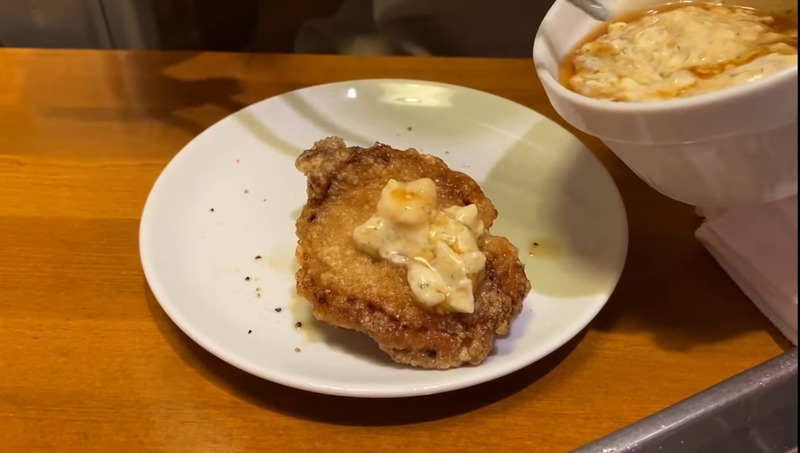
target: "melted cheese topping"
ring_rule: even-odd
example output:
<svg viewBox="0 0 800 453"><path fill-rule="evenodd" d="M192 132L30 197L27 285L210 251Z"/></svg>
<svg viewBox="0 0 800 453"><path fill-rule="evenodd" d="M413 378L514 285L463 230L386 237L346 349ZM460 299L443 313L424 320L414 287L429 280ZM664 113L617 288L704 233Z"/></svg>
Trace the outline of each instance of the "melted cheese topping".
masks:
<svg viewBox="0 0 800 453"><path fill-rule="evenodd" d="M408 284L414 296L419 302L440 312L453 311L472 314L474 308L474 288L483 277L486 257L478 248L478 238L484 233L484 225L478 217L477 205L471 204L463 207L453 206L439 210L435 183L431 179L425 178L407 183L390 180L382 190L376 213L365 222L354 229L353 238L359 250L373 257L387 260L393 264L406 267Z"/></svg>
<svg viewBox="0 0 800 453"><path fill-rule="evenodd" d="M728 6L692 5L646 15L634 21L610 23L605 34L579 48L572 62L575 72L565 83L573 91L593 98L631 102L652 101L691 96L718 90L753 81L797 64L797 28L777 32L772 17L758 15L752 10Z"/></svg>

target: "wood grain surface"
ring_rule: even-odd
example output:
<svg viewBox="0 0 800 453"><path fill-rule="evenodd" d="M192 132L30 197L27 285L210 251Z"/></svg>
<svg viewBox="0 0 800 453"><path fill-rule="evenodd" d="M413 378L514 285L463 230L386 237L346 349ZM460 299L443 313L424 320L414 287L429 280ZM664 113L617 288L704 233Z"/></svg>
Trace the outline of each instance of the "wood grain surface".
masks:
<svg viewBox="0 0 800 453"><path fill-rule="evenodd" d="M575 132L605 164L623 195L630 223L630 248L625 272L612 299L585 331L554 354L512 375L469 389L434 396L389 400L362 400L310 394L260 380L223 363L193 343L170 322L150 292L140 266L137 241L140 214L149 189L167 162L194 136L218 120L248 104L288 90L326 82L377 77L415 78L453 83L491 92L529 106L564 125L549 105L530 60L405 58L162 52L153 53L0 49L0 451L70 451L361 451L567 451L632 422L774 356L790 347L692 236L699 222L692 208L663 197L644 184L597 140Z"/></svg>

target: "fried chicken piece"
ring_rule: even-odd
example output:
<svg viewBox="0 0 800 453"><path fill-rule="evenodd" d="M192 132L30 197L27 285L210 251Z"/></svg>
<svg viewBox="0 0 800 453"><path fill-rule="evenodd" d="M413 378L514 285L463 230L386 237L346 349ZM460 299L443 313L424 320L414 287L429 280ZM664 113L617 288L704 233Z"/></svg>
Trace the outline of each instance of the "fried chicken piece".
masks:
<svg viewBox="0 0 800 453"><path fill-rule="evenodd" d="M296 255L301 267L296 276L298 293L312 303L314 317L333 326L357 330L370 336L394 361L420 367L444 369L483 362L492 350L496 336L508 334L511 323L521 311L522 303L531 288L516 249L506 238L489 235L488 230L497 215L496 209L474 180L462 173L450 170L441 159L412 150L401 151L379 143L369 148L347 147L341 138L331 137L318 142L297 159L296 167L306 175L308 201L296 223L298 241ZM474 313L440 313L425 307L415 299L406 278L406 268L380 259L375 259L357 249L352 236L353 229L374 214L382 189L390 178L406 182L428 177L436 183L440 208L475 204L486 231L479 241L479 247L486 256L485 278L475 289Z"/></svg>

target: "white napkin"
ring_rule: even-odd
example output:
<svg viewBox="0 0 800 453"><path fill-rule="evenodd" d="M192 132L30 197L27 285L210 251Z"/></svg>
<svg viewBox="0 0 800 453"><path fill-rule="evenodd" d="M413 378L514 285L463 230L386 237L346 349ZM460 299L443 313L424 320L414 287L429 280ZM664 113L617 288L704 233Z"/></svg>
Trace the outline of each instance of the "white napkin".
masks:
<svg viewBox="0 0 800 453"><path fill-rule="evenodd" d="M737 207L725 210L715 210L697 211L707 219L696 232L696 237L705 246L741 289L783 334L796 346L798 330L797 325L798 227L797 194L774 202Z"/></svg>

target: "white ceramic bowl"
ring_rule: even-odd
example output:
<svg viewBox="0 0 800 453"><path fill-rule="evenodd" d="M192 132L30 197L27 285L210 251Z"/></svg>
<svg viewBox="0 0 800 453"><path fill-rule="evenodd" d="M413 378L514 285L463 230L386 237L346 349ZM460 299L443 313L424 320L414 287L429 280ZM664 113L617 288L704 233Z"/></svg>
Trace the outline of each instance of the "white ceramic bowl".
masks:
<svg viewBox="0 0 800 453"><path fill-rule="evenodd" d="M572 92L559 83L558 77L561 60L587 34L599 26L598 22L565 0L556 0L541 24L534 43L533 56L539 77L554 108L571 125L602 140L616 155L653 188L674 199L700 207L723 207L745 202L776 200L797 192L797 107L798 83L796 66L755 82L703 95L659 102L628 103L597 100ZM623 0L608 7L616 14L665 2L643 0ZM786 7L797 8L796 0L783 3ZM760 0L779 4L780 0Z"/></svg>

